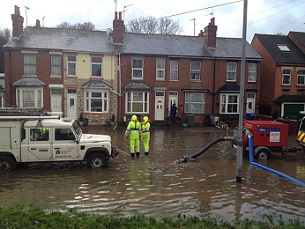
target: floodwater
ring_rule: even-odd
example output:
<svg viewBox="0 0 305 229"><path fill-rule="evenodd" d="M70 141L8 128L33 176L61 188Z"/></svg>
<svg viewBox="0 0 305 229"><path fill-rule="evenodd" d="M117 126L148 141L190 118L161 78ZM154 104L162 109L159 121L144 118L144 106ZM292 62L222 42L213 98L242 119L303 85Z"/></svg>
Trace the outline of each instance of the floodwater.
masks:
<svg viewBox="0 0 305 229"><path fill-rule="evenodd" d="M244 155L243 160L242 183L236 183L236 149L232 148L231 142L220 142L198 157L195 161L176 165L173 162L185 155L192 155L216 138L223 136L229 136L233 134L211 127L196 127L192 128L172 127L153 127L151 133L151 146L150 155L132 159L130 158L124 135L125 127L119 127L115 129L98 127L85 127L82 131L111 135L113 143L123 152L117 157L110 159L109 168L94 170L79 166L63 168L28 169L24 168L0 174L0 206L9 206L20 203L25 204L33 203L49 210L57 210L64 211L73 208L83 211L100 214L108 214L118 216L131 216L137 214L142 214L149 217L159 218L176 215L203 217L209 216L228 221L249 219L258 220L266 220L266 214L273 214L275 219L289 220L297 218L305 221L305 188L288 180L249 164L248 158ZM277 155L263 164L304 182L305 182L305 155L302 151L285 155Z"/></svg>

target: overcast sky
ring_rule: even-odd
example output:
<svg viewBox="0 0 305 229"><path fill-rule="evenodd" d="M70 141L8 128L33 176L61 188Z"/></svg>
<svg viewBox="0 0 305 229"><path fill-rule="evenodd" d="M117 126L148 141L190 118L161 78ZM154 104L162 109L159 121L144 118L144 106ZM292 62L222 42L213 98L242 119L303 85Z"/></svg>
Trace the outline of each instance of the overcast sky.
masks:
<svg viewBox="0 0 305 229"><path fill-rule="evenodd" d="M152 0L116 0L116 5L114 0L70 0L6 0L1 2L0 13L1 17L0 24L0 29L8 28L12 31L12 26L11 15L14 11L14 5L20 6L20 15L24 17L24 25L34 26L37 18L41 21L41 26L49 27L53 27L65 21L72 24L80 22L92 22L97 30L105 30L112 27L115 9L123 12L125 24L126 26L129 20L144 16L153 16L157 18L169 16L175 21L179 20L180 25L184 31L180 35L194 35L194 27L196 36L210 21L212 14L215 18L215 22L218 27L217 34L218 37L233 37L242 38L243 14L244 2L241 0ZM247 41L250 43L255 33L272 34L280 33L287 35L289 31L296 31L305 32L305 0L248 0L247 17ZM25 6L30 9L26 11Z"/></svg>

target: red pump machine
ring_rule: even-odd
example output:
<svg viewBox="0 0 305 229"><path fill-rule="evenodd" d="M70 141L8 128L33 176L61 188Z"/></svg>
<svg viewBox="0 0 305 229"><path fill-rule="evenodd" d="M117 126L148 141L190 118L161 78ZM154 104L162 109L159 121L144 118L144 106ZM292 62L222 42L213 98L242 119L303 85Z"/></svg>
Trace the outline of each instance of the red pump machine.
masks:
<svg viewBox="0 0 305 229"><path fill-rule="evenodd" d="M252 120L245 120L243 129L247 129L253 134L253 140L254 156L260 159L268 159L273 152L283 152L281 153L290 152L296 152L299 148L288 146L288 140L289 126L288 124L276 121ZM247 151L248 143L248 139L246 135L243 135L243 145Z"/></svg>

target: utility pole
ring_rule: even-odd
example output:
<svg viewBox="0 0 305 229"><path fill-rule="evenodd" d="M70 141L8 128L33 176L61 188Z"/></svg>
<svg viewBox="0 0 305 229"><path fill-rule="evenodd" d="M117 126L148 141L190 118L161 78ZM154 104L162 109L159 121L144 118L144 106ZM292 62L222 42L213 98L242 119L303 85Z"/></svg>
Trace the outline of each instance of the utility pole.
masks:
<svg viewBox="0 0 305 229"><path fill-rule="evenodd" d="M242 138L243 130L243 126L244 106L244 91L245 71L245 61L246 49L247 19L247 0L244 0L243 21L242 45L242 51L241 70L240 91L240 98L239 115L238 142L237 146L236 167L236 182L242 182L242 173L243 153Z"/></svg>
<svg viewBox="0 0 305 229"><path fill-rule="evenodd" d="M195 35L195 26L196 26L195 22L195 18L193 18L189 20L193 20L194 24L194 37Z"/></svg>
<svg viewBox="0 0 305 229"><path fill-rule="evenodd" d="M25 7L26 22L26 28L28 25L28 19L27 14L27 10L30 10L30 8L26 6Z"/></svg>

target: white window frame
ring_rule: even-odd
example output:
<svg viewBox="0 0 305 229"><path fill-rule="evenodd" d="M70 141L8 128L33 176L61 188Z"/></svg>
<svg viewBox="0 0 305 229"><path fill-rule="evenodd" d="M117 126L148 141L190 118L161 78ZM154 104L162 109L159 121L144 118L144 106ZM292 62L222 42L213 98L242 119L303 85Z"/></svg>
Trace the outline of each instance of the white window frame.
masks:
<svg viewBox="0 0 305 229"><path fill-rule="evenodd" d="M236 82L237 70L237 63L235 62L227 62L226 75L226 81L229 82Z"/></svg>
<svg viewBox="0 0 305 229"><path fill-rule="evenodd" d="M67 58L67 75L70 76L76 76L76 56L74 55L68 55ZM73 69L74 67L74 71Z"/></svg>
<svg viewBox="0 0 305 229"><path fill-rule="evenodd" d="M31 76L35 75L35 76L37 75L37 71L36 67L37 63L37 59L36 54L32 53L24 53L23 56L23 75L27 76Z"/></svg>
<svg viewBox="0 0 305 229"><path fill-rule="evenodd" d="M305 69L301 69L297 71L297 86L304 86L305 84ZM301 84L300 82L301 80Z"/></svg>
<svg viewBox="0 0 305 229"><path fill-rule="evenodd" d="M290 86L291 82L291 69L283 69L282 72L282 85L285 86ZM286 84L287 79L288 81ZM289 74L288 72L289 70Z"/></svg>
<svg viewBox="0 0 305 229"><path fill-rule="evenodd" d="M149 113L149 92L139 91L131 91L126 93L126 108L125 106L126 113Z"/></svg>
<svg viewBox="0 0 305 229"><path fill-rule="evenodd" d="M42 108L43 106L43 88L41 87L18 87L16 90L16 101L17 107L24 108ZM25 98L27 97L28 99Z"/></svg>
<svg viewBox="0 0 305 229"><path fill-rule="evenodd" d="M103 58L100 56L91 56L91 76L96 77L102 77L102 68ZM97 73L97 74L95 73L96 71Z"/></svg>
<svg viewBox="0 0 305 229"><path fill-rule="evenodd" d="M109 91L105 90L85 90L84 93L84 111L87 112L93 112L104 113L108 113L109 109ZM100 110L97 110L92 107L92 100L100 100L101 106ZM99 94L100 94L100 96L96 96Z"/></svg>
<svg viewBox="0 0 305 229"><path fill-rule="evenodd" d="M257 80L257 63L250 62L248 65L248 82L250 82L255 83Z"/></svg>
<svg viewBox="0 0 305 229"><path fill-rule="evenodd" d="M228 94L220 94L220 114L238 114L239 112L239 94L234 94L230 93ZM237 101L236 102L232 102L231 99L233 97L237 97ZM236 106L236 111L232 110L232 106Z"/></svg>
<svg viewBox="0 0 305 229"><path fill-rule="evenodd" d="M184 109L184 113L203 114L205 113L206 93L190 92L186 92L185 95ZM199 101L198 99L199 97Z"/></svg>
<svg viewBox="0 0 305 229"><path fill-rule="evenodd" d="M193 81L200 81L201 79L201 62L199 61L191 61L190 64L190 80ZM199 63L199 67L198 65Z"/></svg>
<svg viewBox="0 0 305 229"><path fill-rule="evenodd" d="M62 63L61 59L62 57L61 55L51 54L51 76L59 76L63 75L61 73L61 61Z"/></svg>
<svg viewBox="0 0 305 229"><path fill-rule="evenodd" d="M157 82L159 80L164 81L165 79L165 60L163 59L156 59L156 78Z"/></svg>
<svg viewBox="0 0 305 229"><path fill-rule="evenodd" d="M170 80L178 80L178 72L179 62L176 60L171 60L170 63Z"/></svg>
<svg viewBox="0 0 305 229"><path fill-rule="evenodd" d="M132 58L132 79L136 80L143 79L144 59L142 58Z"/></svg>

